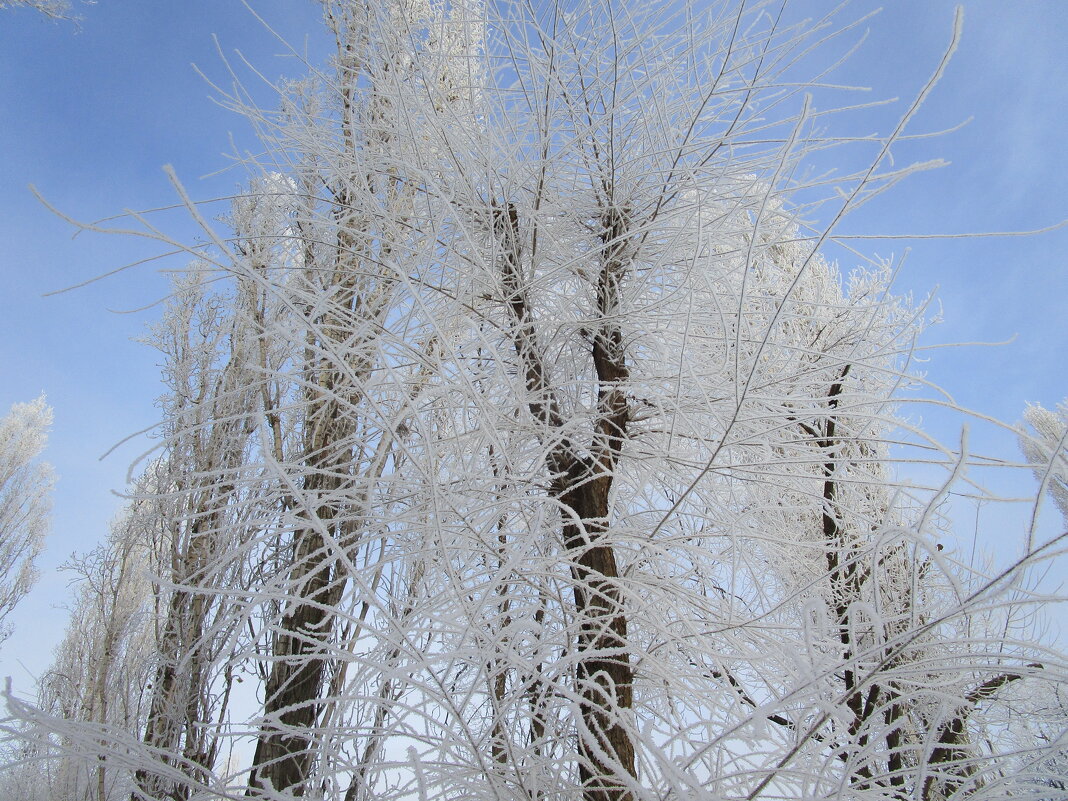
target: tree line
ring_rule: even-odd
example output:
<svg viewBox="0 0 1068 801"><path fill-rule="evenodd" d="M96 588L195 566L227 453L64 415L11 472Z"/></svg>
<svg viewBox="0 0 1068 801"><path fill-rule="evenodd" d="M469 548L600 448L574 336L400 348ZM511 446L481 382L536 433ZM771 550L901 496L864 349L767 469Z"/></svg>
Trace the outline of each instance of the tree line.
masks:
<svg viewBox="0 0 1068 801"><path fill-rule="evenodd" d="M278 110L257 108L239 83L222 99L254 123L266 154L248 163L248 187L216 222L174 182L208 244L186 246L146 222L143 235L191 254L160 320L146 337L165 362L158 444L104 543L71 565L82 576L68 631L32 705L8 693L8 797L23 799L506 799L608 801L708 798L988 799L1065 797L1066 659L1040 622L1057 598L1040 592L1034 576L1063 550L1062 536L1020 531L1023 554L1005 566L979 567L959 551L947 506L952 493L984 498L966 448L943 447L908 418L923 383L910 364L928 309L892 291L893 264L869 257L846 273L823 254L841 217L908 173L888 160L946 61L863 169L839 178L819 206L825 226L803 219L820 181L797 178L823 139L812 94L822 75L795 78L816 51L837 45L831 18L789 25L769 5L580 3L576 4L323 0L324 21L335 49L326 68L311 64L306 80L281 84ZM1065 492L1067 413L1031 409L1021 436L1026 465L1059 505Z"/></svg>

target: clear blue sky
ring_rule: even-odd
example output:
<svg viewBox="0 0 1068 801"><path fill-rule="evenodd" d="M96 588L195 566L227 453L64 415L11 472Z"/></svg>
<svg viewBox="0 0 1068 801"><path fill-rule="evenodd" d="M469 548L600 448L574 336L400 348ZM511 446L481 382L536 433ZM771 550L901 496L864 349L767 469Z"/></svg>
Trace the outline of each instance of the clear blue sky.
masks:
<svg viewBox="0 0 1068 801"><path fill-rule="evenodd" d="M212 91L190 65L194 62L215 81L229 83L212 35L226 54L240 50L267 76L298 75L301 67L237 0L101 0L80 7L81 24L53 23L27 10L0 12L0 412L45 391L56 415L48 456L58 471L54 524L38 587L15 615L16 634L0 651L0 675L12 675L23 691L46 666L64 628L68 577L55 569L66 557L100 542L120 502L110 491L123 489L128 465L148 447L143 437L99 461L113 445L157 419L153 401L161 390L155 352L132 341L159 312L111 313L147 306L166 293L166 282L150 267L139 267L68 294L42 296L155 253L156 246L121 238L79 234L36 201L26 187L32 182L51 203L73 217L86 220L175 202L161 165L172 163L195 198L229 195L244 182L240 169L216 174L230 163L231 134L239 149L255 148L247 123L211 102ZM913 129L937 131L974 118L963 130L898 148L902 160L945 158L951 166L915 177L849 218L839 233L933 234L1037 228L1068 217L1068 57L1068 1L965 0L965 38L947 74ZM937 284L946 322L932 331L927 343L1016 340L1000 348L951 349L933 352L926 372L965 405L1001 419L1017 420L1026 400L1052 406L1068 394L1068 325L1064 322L1068 283L1068 228L1031 238L863 242L860 248L885 256L912 248L899 287L923 296ZM954 3L942 0L894 0L868 25L869 41L834 78L875 90L857 100L900 97L900 103L842 123L850 134L888 132L937 63L950 35ZM315 4L298 0L253 0L253 6L299 49L310 32L314 60L322 61ZM981 435L980 445L1013 459L1015 443L1007 436ZM821 13L835 5L828 0L794 2L793 17ZM879 4L857 0L842 19L861 17ZM191 226L174 216L170 231L196 236ZM275 103L265 88L259 98L269 108ZM938 432L953 441L954 428Z"/></svg>

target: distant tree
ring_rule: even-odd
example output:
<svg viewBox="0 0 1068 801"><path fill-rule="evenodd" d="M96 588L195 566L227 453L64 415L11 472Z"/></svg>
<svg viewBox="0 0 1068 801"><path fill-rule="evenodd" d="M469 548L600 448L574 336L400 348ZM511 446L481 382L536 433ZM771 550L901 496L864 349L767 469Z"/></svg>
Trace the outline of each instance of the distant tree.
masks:
<svg viewBox="0 0 1068 801"><path fill-rule="evenodd" d="M1068 400L1058 404L1056 411L1050 411L1037 404L1029 405L1024 413L1025 425L1020 434L1021 447L1042 487L1058 508L1068 526Z"/></svg>
<svg viewBox="0 0 1068 801"><path fill-rule="evenodd" d="M41 551L50 522L51 496L54 478L51 466L37 460L47 443L47 431L52 422L52 413L43 396L31 403L16 403L0 422L0 643L11 633L4 622L12 610L31 588L38 577L33 561Z"/></svg>
<svg viewBox="0 0 1068 801"><path fill-rule="evenodd" d="M75 577L76 591L66 635L58 647L53 665L40 679L39 697L44 711L69 723L62 731L51 730L33 744L40 754L53 756L54 762L37 780L48 786L50 797L67 801L103 801L130 793L132 776L122 768L123 761L106 752L88 756L86 744L95 743L98 749L115 738L142 730L147 716L153 666L160 646L159 633L153 622L157 600L151 576L158 573L166 560L166 518L151 500L132 501L114 520L103 543L85 555L73 557L65 566ZM140 482L142 490L154 480L148 473Z"/></svg>

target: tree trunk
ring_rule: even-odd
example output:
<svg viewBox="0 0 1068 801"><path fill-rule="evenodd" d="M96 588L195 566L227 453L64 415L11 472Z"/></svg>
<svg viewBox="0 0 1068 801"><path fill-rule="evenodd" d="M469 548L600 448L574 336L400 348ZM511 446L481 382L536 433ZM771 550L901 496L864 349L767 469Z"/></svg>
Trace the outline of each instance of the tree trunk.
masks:
<svg viewBox="0 0 1068 801"><path fill-rule="evenodd" d="M577 647L579 655L577 674L583 730L579 737L580 771L585 801L628 801L634 797L621 778L621 771L629 778L635 776L635 753L630 734L623 722L633 706L633 673L627 645L627 621L618 583L619 572L613 547L606 543L608 503L611 475L602 475L593 480L570 475L558 498L575 515L563 528L564 542L572 561L576 615L580 622Z"/></svg>
<svg viewBox="0 0 1068 801"><path fill-rule="evenodd" d="M580 700L579 767L584 801L632 801L634 795L628 788L636 774L634 745L626 723L633 705L633 672L628 649L625 604L620 591L618 563L609 535L609 498L630 415L630 405L619 384L629 378L618 315L620 284L626 264L623 252L630 222L624 211L608 205L603 212L601 240L601 266L596 286L597 326L593 333L592 356L598 383L597 413L588 457L582 457L566 437L548 455L545 463L553 476L549 494L561 503L564 519L562 536L574 581L575 614L578 621L576 678ZM520 276L522 254L518 210L512 203L493 207L493 228L502 249L501 271L506 303L513 321L513 341L524 373L530 414L542 425L558 429L564 424L557 397L551 385Z"/></svg>
<svg viewBox="0 0 1068 801"><path fill-rule="evenodd" d="M364 341L351 342L352 331L365 311L360 293L359 245L351 214L342 212L337 224L336 263L322 284L329 310L310 329L306 363L309 380L306 398L304 458L307 525L294 532L288 591L291 600L275 634L272 652L273 659L265 688L264 721L254 758L248 793L269 787L303 796L317 752L313 731L321 709L321 693L327 666L327 653L334 629L334 607L339 603L348 579L339 569L334 546L324 534L346 547L351 522L342 518L353 500L351 490L354 462L353 436L357 427L355 407L360 395L359 381L370 370ZM339 209L347 209L352 204L339 201ZM343 353L346 363L336 363Z"/></svg>

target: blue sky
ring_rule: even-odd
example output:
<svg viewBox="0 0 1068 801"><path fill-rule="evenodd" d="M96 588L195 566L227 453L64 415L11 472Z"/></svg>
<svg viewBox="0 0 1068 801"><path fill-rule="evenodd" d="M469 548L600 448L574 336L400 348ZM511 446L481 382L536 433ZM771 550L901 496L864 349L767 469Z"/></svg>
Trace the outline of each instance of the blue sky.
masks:
<svg viewBox="0 0 1068 801"><path fill-rule="evenodd" d="M155 352L133 341L159 310L116 314L152 304L166 292L166 283L153 266L142 266L57 297L43 295L157 253L158 246L124 238L79 234L35 200L26 186L34 183L48 201L73 218L90 220L176 201L161 166L172 163L194 198L231 195L244 182L240 169L227 171L231 149L255 149L247 123L211 101L213 92L191 64L225 85L229 80L212 35L230 57L238 49L269 78L301 74L298 59L278 57L285 49L237 0L103 0L79 7L81 24L53 23L27 10L0 11L0 412L46 391L56 419L47 456L59 472L54 523L41 581L15 617L16 635L0 650L0 675L12 675L23 691L47 665L65 624L68 576L55 569L71 552L87 550L103 538L131 462L149 446L142 437L99 460L113 445L155 421L154 399L161 391ZM914 177L848 218L838 233L918 235L1033 229L1068 218L1068 58L1068 4L1060 0L965 0L964 39L948 72L917 119L913 132L946 129L973 118L962 130L899 147L901 160L945 158L951 166ZM926 373L966 407L1015 422L1027 400L1053 406L1067 394L1068 326L1064 321L1068 282L1068 228L1034 237L860 242L864 252L898 256L911 247L898 288L923 296L937 286L945 322L933 329L926 343L1016 340L999 348L954 348L931 351ZM890 106L830 123L832 131L852 134L888 132L937 64L951 33L954 3L939 0L896 0L862 28L871 31L861 51L834 75L835 80L874 89L856 99L902 98ZM253 6L300 50L308 34L316 62L316 5L298 0L253 0ZM1016 446L1008 435L978 431L976 445L1014 459ZM959 421L926 412L927 421L944 439L956 440ZM823 13L835 5L824 0L803 0L790 10L794 17ZM179 215L169 216L169 230L192 240L197 232ZM843 20L861 17L879 4L857 0L844 13ZM257 98L269 108L275 101L264 86ZM1027 491L1020 479L1009 491Z"/></svg>

